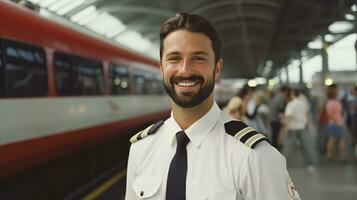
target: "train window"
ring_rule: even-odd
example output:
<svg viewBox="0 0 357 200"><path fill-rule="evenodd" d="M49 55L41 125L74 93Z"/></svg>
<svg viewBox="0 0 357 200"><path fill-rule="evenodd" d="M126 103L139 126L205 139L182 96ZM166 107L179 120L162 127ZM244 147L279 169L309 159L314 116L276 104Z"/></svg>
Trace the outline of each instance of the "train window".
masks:
<svg viewBox="0 0 357 200"><path fill-rule="evenodd" d="M151 73L147 72L146 72L144 76L145 78L144 77L144 82L145 82L144 86L143 90L144 89L143 93L146 94L154 94L155 92L153 87L154 85L153 75Z"/></svg>
<svg viewBox="0 0 357 200"><path fill-rule="evenodd" d="M133 94L144 94L145 86L145 80L144 71L143 71L139 69L134 69L133 76L133 86L132 88Z"/></svg>
<svg viewBox="0 0 357 200"><path fill-rule="evenodd" d="M164 90L163 85L162 78L160 75L155 77L153 85L155 95L156 94L164 94Z"/></svg>
<svg viewBox="0 0 357 200"><path fill-rule="evenodd" d="M55 78L56 82L56 90L58 95L62 96L66 96L97 95L103 94L104 88L104 84L103 69L101 61L81 57L59 52L55 52L54 57Z"/></svg>
<svg viewBox="0 0 357 200"><path fill-rule="evenodd" d="M129 77L128 68L124 66L117 64L111 63L109 66L109 72L110 82L111 94L118 95L129 94Z"/></svg>
<svg viewBox="0 0 357 200"><path fill-rule="evenodd" d="M3 40L2 56L3 60L2 62L3 70L4 89L3 94L4 96L13 97L19 97L42 96L46 95L48 89L47 85L47 80L46 59L44 50L41 47L9 40Z"/></svg>

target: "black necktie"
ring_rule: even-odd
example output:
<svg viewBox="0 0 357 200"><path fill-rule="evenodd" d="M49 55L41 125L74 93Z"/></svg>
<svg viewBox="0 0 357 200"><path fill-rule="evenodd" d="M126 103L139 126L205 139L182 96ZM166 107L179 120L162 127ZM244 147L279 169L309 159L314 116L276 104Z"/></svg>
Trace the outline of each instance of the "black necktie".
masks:
<svg viewBox="0 0 357 200"><path fill-rule="evenodd" d="M171 162L168 175L166 193L166 200L185 200L186 198L186 185L187 163L187 153L186 146L190 140L189 139L185 133L185 132L181 131L177 133L176 132L177 145L176 152Z"/></svg>

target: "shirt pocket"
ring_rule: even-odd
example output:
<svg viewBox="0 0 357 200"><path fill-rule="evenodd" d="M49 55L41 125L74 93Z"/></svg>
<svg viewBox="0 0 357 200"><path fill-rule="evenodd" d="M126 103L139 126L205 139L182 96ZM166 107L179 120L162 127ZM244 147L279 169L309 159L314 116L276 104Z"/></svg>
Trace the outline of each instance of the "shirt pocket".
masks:
<svg viewBox="0 0 357 200"><path fill-rule="evenodd" d="M188 200L236 200L237 195L235 189L229 189L228 187L199 183L193 183L192 194L192 198L188 198Z"/></svg>
<svg viewBox="0 0 357 200"><path fill-rule="evenodd" d="M159 194L159 190L161 185L161 178L150 176L138 176L135 180L132 186L132 188L139 200L140 199L157 199Z"/></svg>

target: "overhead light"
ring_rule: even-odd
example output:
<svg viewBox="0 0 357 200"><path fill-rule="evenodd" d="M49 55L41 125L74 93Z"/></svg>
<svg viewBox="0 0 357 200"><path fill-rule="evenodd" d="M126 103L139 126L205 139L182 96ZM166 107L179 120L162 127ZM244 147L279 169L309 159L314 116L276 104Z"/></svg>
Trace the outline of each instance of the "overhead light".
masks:
<svg viewBox="0 0 357 200"><path fill-rule="evenodd" d="M39 5L42 7L46 8L47 7L51 5L57 1L58 0L43 0L45 1L41 1Z"/></svg>
<svg viewBox="0 0 357 200"><path fill-rule="evenodd" d="M273 89L276 83L277 82L273 79L270 79L268 82L268 87L269 89Z"/></svg>
<svg viewBox="0 0 357 200"><path fill-rule="evenodd" d="M354 15L350 14L345 14L345 19L350 20L355 20L356 19Z"/></svg>
<svg viewBox="0 0 357 200"><path fill-rule="evenodd" d="M76 0L78 1L73 1L73 2L58 10L57 13L57 14L62 15L64 15L73 10L81 5L86 1L84 0Z"/></svg>
<svg viewBox="0 0 357 200"><path fill-rule="evenodd" d="M251 87L256 87L257 86L257 82L253 79L252 79L248 81L248 86Z"/></svg>
<svg viewBox="0 0 357 200"><path fill-rule="evenodd" d="M328 28L331 33L342 33L350 31L353 27L353 24L349 23L351 22L343 21L337 21L333 23L328 27Z"/></svg>
<svg viewBox="0 0 357 200"><path fill-rule="evenodd" d="M35 4L37 4L43 0L29 0L27 1L31 2Z"/></svg>
<svg viewBox="0 0 357 200"><path fill-rule="evenodd" d="M101 13L101 14L97 16L94 20L90 20L86 25L87 26L91 29L97 32L98 32L98 31L102 25L103 24L107 22L105 21L107 21L109 17L107 13Z"/></svg>
<svg viewBox="0 0 357 200"><path fill-rule="evenodd" d="M333 80L330 78L326 78L324 82L326 86L329 86L333 84Z"/></svg>
<svg viewBox="0 0 357 200"><path fill-rule="evenodd" d="M105 34L109 32L114 28L118 26L121 26L123 30L124 29L124 25L117 19L109 14L102 15L101 13L102 17L103 16L101 20L97 21L96 23L92 25L90 24L89 26L96 31L101 34Z"/></svg>
<svg viewBox="0 0 357 200"><path fill-rule="evenodd" d="M78 22L86 17L90 16L91 15L96 14L96 7L92 5L93 6L90 6L80 11L76 14L72 16L71 16L70 20L76 22Z"/></svg>
<svg viewBox="0 0 357 200"><path fill-rule="evenodd" d="M258 85L262 85L266 83L266 79L261 77L257 77L256 79L255 77L255 80Z"/></svg>
<svg viewBox="0 0 357 200"><path fill-rule="evenodd" d="M151 42L148 40L142 37L138 32L129 30L125 32L116 37L116 41L126 46L139 51L146 51L151 46Z"/></svg>
<svg viewBox="0 0 357 200"><path fill-rule="evenodd" d="M309 89L313 88L312 87L312 83L311 82L307 82L309 83L306 83L306 87Z"/></svg>
<svg viewBox="0 0 357 200"><path fill-rule="evenodd" d="M332 42L334 38L332 34L326 34L325 36L325 40L328 42Z"/></svg>
<svg viewBox="0 0 357 200"><path fill-rule="evenodd" d="M274 86L276 83L277 82L273 79L270 79L268 82L269 87L270 86Z"/></svg>
<svg viewBox="0 0 357 200"><path fill-rule="evenodd" d="M93 21L97 20L99 16L99 13L98 12L94 12L88 15L85 16L87 17L84 17L77 21L77 23L83 26L89 24L89 23L93 23Z"/></svg>
<svg viewBox="0 0 357 200"><path fill-rule="evenodd" d="M149 48L144 52L143 53L155 59L159 59L159 55L158 51L159 53L158 45L151 44L150 48Z"/></svg>
<svg viewBox="0 0 357 200"><path fill-rule="evenodd" d="M351 10L354 12L357 12L357 8L356 4L355 4L351 6Z"/></svg>
<svg viewBox="0 0 357 200"><path fill-rule="evenodd" d="M62 1L58 1L48 7L49 10L54 12L63 7L70 2L74 0L60 0Z"/></svg>
<svg viewBox="0 0 357 200"><path fill-rule="evenodd" d="M316 39L314 40L310 42L309 42L307 46L309 47L307 48L314 49L322 49L322 42L318 39Z"/></svg>
<svg viewBox="0 0 357 200"><path fill-rule="evenodd" d="M112 28L113 29L104 35L109 38L113 37L118 34L125 30L125 28L126 28L124 24L118 23L118 25L117 26Z"/></svg>

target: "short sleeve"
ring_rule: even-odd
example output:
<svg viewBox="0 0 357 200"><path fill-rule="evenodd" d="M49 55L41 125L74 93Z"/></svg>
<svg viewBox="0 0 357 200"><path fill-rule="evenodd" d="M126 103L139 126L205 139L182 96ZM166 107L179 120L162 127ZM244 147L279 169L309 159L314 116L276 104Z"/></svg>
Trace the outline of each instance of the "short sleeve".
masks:
<svg viewBox="0 0 357 200"><path fill-rule="evenodd" d="M290 200L288 199L296 200L300 199L298 192L291 179L286 168L286 162L284 157L273 147L267 142L263 142L251 151L245 162L244 166L241 172L240 177L241 192L244 198L244 199L255 200Z"/></svg>

